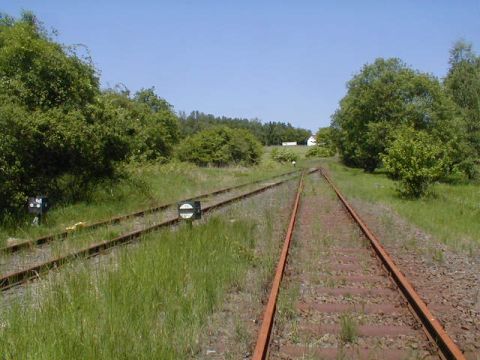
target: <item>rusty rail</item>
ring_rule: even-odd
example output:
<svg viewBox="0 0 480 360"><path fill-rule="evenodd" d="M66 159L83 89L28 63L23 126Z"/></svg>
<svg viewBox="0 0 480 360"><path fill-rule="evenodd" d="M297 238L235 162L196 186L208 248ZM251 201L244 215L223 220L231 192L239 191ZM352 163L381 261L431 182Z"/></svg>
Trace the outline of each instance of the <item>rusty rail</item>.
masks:
<svg viewBox="0 0 480 360"><path fill-rule="evenodd" d="M410 283L397 266L376 237L371 231L342 194L323 169L319 169L322 175L333 189L337 196L358 225L364 234L369 240L373 248L387 270L401 291L401 292L421 322L428 336L438 347L443 358L460 360L465 359L464 355L443 328L439 322L433 315Z"/></svg>
<svg viewBox="0 0 480 360"><path fill-rule="evenodd" d="M221 189L208 193L204 193L197 196L170 203L164 204L128 214L114 217L96 222L81 228L82 231L87 230L92 230L102 226L121 223L121 222L132 218L139 217L164 210L172 206L176 205L177 202L204 198L210 196L217 195L228 192L251 185L257 184L261 182L275 179L284 176L292 175L302 170L295 170L268 178L262 179L247 183ZM61 240L66 238L72 233L67 231L43 236L36 239L25 241L0 248L0 253L12 253L23 249L42 245L57 239Z"/></svg>
<svg viewBox="0 0 480 360"><path fill-rule="evenodd" d="M265 359L267 355L269 342L274 318L276 309L276 304L287 260L289 250L294 229L302 191L303 187L303 174L299 182L299 184L297 192L293 206L290 220L280 258L276 271L269 297L267 305L265 310L261 327L252 359L255 360L260 360Z"/></svg>
<svg viewBox="0 0 480 360"><path fill-rule="evenodd" d="M32 279L39 278L40 274L44 273L52 269L79 258L86 258L94 256L98 254L102 251L120 245L125 244L139 238L143 235L178 223L180 219L176 217L148 227L122 235L113 239L104 241L90 245L87 247L69 254L61 256L20 271L6 274L0 277L0 290L3 291L26 282ZM233 197L204 208L202 212L206 213L234 202L242 199L247 198L283 184L294 178L288 178ZM316 172L319 169L312 169L308 173Z"/></svg>

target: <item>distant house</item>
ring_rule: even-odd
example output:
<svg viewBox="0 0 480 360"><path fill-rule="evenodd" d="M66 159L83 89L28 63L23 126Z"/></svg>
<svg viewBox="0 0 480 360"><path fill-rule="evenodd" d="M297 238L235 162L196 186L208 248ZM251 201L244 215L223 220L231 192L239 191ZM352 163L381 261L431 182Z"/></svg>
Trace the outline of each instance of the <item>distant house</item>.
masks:
<svg viewBox="0 0 480 360"><path fill-rule="evenodd" d="M282 146L297 146L297 142L282 142Z"/></svg>
<svg viewBox="0 0 480 360"><path fill-rule="evenodd" d="M310 136L308 140L307 141L307 146L312 146L316 145L316 140L315 136Z"/></svg>

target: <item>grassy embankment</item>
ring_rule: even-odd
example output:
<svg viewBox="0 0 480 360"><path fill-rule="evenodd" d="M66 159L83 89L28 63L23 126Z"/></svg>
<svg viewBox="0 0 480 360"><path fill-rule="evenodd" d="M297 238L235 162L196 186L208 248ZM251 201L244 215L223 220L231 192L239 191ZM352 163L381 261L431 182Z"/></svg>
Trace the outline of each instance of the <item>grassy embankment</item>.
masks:
<svg viewBox="0 0 480 360"><path fill-rule="evenodd" d="M248 269L253 266L264 268L261 272L266 278L272 274L281 239L272 239L272 226L279 216L272 213L271 207L290 206L296 184L292 182L287 188L273 194L273 200L239 203L225 212L192 229L183 226L174 232L166 230L150 235L136 247L120 248L116 256L103 261L92 270L91 262L72 264L38 284L38 288L27 295L22 304L3 306L2 320L0 330L0 351L5 359L35 358L43 359L180 359L194 356L199 349L198 340L207 317L219 306L227 291L241 287ZM263 255L256 252L259 241L270 243Z"/></svg>
<svg viewBox="0 0 480 360"><path fill-rule="evenodd" d="M455 249L474 250L480 246L480 183L456 184L435 184L433 194L418 200L412 200L401 198L395 190L395 182L389 179L381 172L370 174L366 173L359 169L347 168L334 160L328 159L323 162L330 170L332 177L346 196L368 202L387 205L408 221L434 236L441 241Z"/></svg>
<svg viewBox="0 0 480 360"><path fill-rule="evenodd" d="M89 200L68 205L53 207L46 217L43 225L36 227L30 225L31 219L20 225L10 226L0 224L0 246L4 246L6 239L10 237L21 239L33 238L54 232L62 231L67 227L79 222L89 223L116 215L125 214L156 205L175 201L187 197L276 175L293 169L291 164L280 164L270 161L268 149L260 165L248 168L242 167L215 168L215 167L200 168L190 164L175 162L163 165L157 164L131 166L125 170L126 176L115 182L104 182L93 188L88 196ZM301 160L298 166L303 165Z"/></svg>

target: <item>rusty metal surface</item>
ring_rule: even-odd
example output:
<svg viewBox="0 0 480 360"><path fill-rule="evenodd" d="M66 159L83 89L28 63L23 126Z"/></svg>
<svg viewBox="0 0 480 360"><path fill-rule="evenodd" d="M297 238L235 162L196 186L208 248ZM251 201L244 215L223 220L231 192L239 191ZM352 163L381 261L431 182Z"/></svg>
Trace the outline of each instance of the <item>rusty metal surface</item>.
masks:
<svg viewBox="0 0 480 360"><path fill-rule="evenodd" d="M367 237L376 253L391 276L399 288L417 317L421 322L428 336L438 347L442 355L446 359L465 359L464 355L443 328L439 322L433 315L425 303L416 292L410 283L397 266L376 237L369 229L345 198L322 168L320 172L330 185L349 213L362 230L363 234Z"/></svg>
<svg viewBox="0 0 480 360"><path fill-rule="evenodd" d="M303 185L303 175L302 174L293 206L290 220L280 258L276 271L272 286L267 305L265 310L261 327L252 359L257 360L265 359L267 354L269 341L275 313L277 300L280 288L281 281L283 277L291 241L298 211Z"/></svg>
<svg viewBox="0 0 480 360"><path fill-rule="evenodd" d="M221 194L235 190L244 187L257 184L261 182L275 179L284 176L291 175L300 171L300 169L280 174L272 177L262 179L247 183L221 189L208 193L204 193L197 196L153 207L132 213L124 215L113 217L109 219L96 222L83 227L79 231L92 230L102 226L121 223L121 222L132 218L139 217L164 210L177 204L177 202L198 199ZM28 248L42 245L57 239L59 240L67 238L72 232L65 231L54 234L43 236L36 239L25 241L0 248L0 252L5 253L10 253L19 251Z"/></svg>
<svg viewBox="0 0 480 360"><path fill-rule="evenodd" d="M181 220L176 217L143 229L131 232L120 236L110 240L104 241L94 244L75 252L65 255L56 258L17 272L6 274L0 277L0 290L3 291L19 285L33 279L38 278L40 274L74 260L80 258L90 257L98 254L102 251L131 241L140 238L141 236L165 227L172 226ZM288 178L283 180L263 186L257 189L241 194L220 202L216 203L204 208L202 212L206 213L245 198L250 197L275 187L292 180L292 178ZM319 170L313 169L309 173Z"/></svg>

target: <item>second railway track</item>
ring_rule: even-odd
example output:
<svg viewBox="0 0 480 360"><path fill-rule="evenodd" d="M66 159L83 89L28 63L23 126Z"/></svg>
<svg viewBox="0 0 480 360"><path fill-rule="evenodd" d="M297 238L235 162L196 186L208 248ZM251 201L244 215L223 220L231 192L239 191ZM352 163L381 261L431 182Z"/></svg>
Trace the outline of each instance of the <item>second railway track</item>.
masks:
<svg viewBox="0 0 480 360"><path fill-rule="evenodd" d="M87 245L61 254L56 256L51 256L51 250L39 261L28 262L18 270L8 272L0 276L0 290L4 291L13 287L24 283L32 279L38 278L40 274L74 260L78 258L94 256L104 250L135 240L143 235L156 230L176 224L179 220L177 216L167 212L162 220L153 221L132 231L127 231L120 235L111 239L98 242L101 238L94 242ZM205 195L201 196L205 198L208 195L216 195L210 201L208 205L203 208L203 212L206 213L231 203L257 194L280 185L296 178L294 171L283 175L286 178L278 180L279 176L267 179L256 181L252 183L218 191ZM245 190L231 195L233 189L240 190L248 185L254 185L253 189ZM226 196L227 192L231 196L221 199L218 195Z"/></svg>
<svg viewBox="0 0 480 360"><path fill-rule="evenodd" d="M300 186L281 257L264 314L253 357L254 360L268 359L464 359L463 355L443 329L374 236L348 203L326 174L317 173L307 179L303 196L300 201Z"/></svg>

